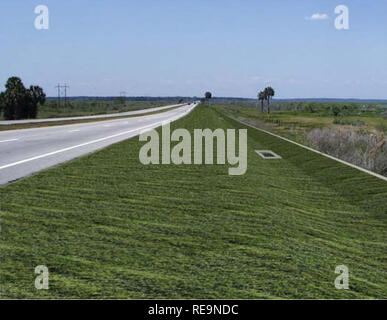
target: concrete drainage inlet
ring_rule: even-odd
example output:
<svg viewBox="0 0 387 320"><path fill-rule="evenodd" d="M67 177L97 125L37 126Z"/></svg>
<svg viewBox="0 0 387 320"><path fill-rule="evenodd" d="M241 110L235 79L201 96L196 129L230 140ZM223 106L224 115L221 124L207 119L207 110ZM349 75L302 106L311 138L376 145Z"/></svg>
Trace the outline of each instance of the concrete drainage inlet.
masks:
<svg viewBox="0 0 387 320"><path fill-rule="evenodd" d="M282 159L282 157L270 150L255 150L256 153L264 159Z"/></svg>

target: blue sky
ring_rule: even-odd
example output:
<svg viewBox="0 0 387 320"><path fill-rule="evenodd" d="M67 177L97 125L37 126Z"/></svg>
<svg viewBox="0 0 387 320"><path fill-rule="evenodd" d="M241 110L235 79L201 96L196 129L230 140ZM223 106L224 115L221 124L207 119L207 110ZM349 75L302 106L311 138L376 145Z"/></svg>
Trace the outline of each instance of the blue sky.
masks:
<svg viewBox="0 0 387 320"><path fill-rule="evenodd" d="M54 87L58 82L70 84L69 95L118 95L121 90L132 96L202 95L208 89L216 96L256 97L257 91L269 84L276 89L278 98L326 97L331 98L387 98L387 2L363 0L267 0L238 1L234 0L111 0L37 0L1 0L0 5L0 79L1 86L12 75L20 76L26 85L40 84L50 96L56 93ZM335 7L341 4L348 5L350 14L350 30L339 31L334 28ZM50 30L35 30L35 7L40 4L47 5L50 11ZM329 19L311 20L311 16L316 13L328 15Z"/></svg>

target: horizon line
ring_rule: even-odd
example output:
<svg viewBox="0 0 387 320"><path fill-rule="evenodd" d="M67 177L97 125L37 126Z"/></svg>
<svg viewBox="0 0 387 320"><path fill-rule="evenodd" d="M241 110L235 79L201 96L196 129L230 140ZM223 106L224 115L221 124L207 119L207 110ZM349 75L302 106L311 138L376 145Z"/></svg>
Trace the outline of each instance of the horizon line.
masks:
<svg viewBox="0 0 387 320"><path fill-rule="evenodd" d="M132 98L160 98L164 99L169 98L198 98L200 99L205 97L199 96L169 95L165 96L151 95L135 95L131 96L107 95L74 95L70 96L67 96L67 99L72 98L127 98L125 99ZM347 100L370 101L387 101L387 98L338 98L320 97L316 98L306 97L296 97L290 98L286 97L276 98L275 97L271 100ZM240 99L253 100L257 100L257 98L247 97L225 96L213 96L212 99ZM47 98L52 98L57 99L57 96L47 96ZM61 98L65 98L62 95Z"/></svg>

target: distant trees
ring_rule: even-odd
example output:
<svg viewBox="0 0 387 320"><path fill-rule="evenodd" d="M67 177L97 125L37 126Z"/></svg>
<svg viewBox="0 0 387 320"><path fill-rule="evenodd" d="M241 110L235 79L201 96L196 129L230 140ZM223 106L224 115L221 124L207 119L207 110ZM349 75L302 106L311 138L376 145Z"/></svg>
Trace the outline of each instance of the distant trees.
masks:
<svg viewBox="0 0 387 320"><path fill-rule="evenodd" d="M270 100L274 97L275 93L275 90L271 87L266 87L264 90L259 92L258 96L258 100L261 101L261 110L262 114L264 111L264 100L268 101L267 102L268 108L268 113L270 113Z"/></svg>
<svg viewBox="0 0 387 320"><path fill-rule="evenodd" d="M311 113L315 113L316 111L316 103L312 102L309 103L308 102L304 108L306 112L307 111Z"/></svg>
<svg viewBox="0 0 387 320"><path fill-rule="evenodd" d="M331 107L331 111L334 116L336 117L340 115L341 111L342 111L340 106L336 104L333 104Z"/></svg>
<svg viewBox="0 0 387 320"><path fill-rule="evenodd" d="M263 114L264 110L264 100L266 100L265 92L264 91L260 91L258 95L258 99L261 103L261 111Z"/></svg>
<svg viewBox="0 0 387 320"><path fill-rule="evenodd" d="M212 97L212 93L210 92L206 92L205 94L205 98L207 101L211 99Z"/></svg>
<svg viewBox="0 0 387 320"><path fill-rule="evenodd" d="M115 104L113 108L115 110L119 110L123 107L125 106L126 102L126 97L124 96L121 96L114 98L114 104Z"/></svg>
<svg viewBox="0 0 387 320"><path fill-rule="evenodd" d="M25 88L20 78L16 77L10 77L5 85L6 91L0 94L0 111L2 111L5 119L10 120L27 119L36 118L38 111L38 104L44 104L46 100L46 96L42 89L38 86L32 86L28 89Z"/></svg>
<svg viewBox="0 0 387 320"><path fill-rule="evenodd" d="M269 87L265 88L264 92L267 100L268 106L268 113L270 113L270 100L275 94L275 92L273 88L272 87Z"/></svg>
<svg viewBox="0 0 387 320"><path fill-rule="evenodd" d="M29 105L27 109L27 118L31 118L32 119L37 117L38 111L38 105L42 105L44 104L46 100L46 96L42 88L38 86L30 86L30 90L27 90L27 94L29 95Z"/></svg>

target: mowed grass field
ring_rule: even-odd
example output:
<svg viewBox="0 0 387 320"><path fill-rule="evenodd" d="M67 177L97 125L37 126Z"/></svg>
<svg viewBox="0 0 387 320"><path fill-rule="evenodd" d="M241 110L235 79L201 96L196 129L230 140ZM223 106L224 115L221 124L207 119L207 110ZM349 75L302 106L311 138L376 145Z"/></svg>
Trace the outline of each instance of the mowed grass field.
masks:
<svg viewBox="0 0 387 320"><path fill-rule="evenodd" d="M0 271L1 298L231 298L250 299L273 298L356 298L363 299L387 297L387 183L376 178L256 130L248 128L248 170L244 176L228 176L229 165L142 165L137 157L143 143L134 138L4 187L0 187L1 252ZM199 106L189 115L173 124L171 128L246 128L207 106ZM50 290L35 290L34 267L45 264L50 270ZM335 267L346 264L350 272L350 290L337 290L334 285ZM264 160L254 153L256 149L270 149L282 156L283 160Z"/></svg>

